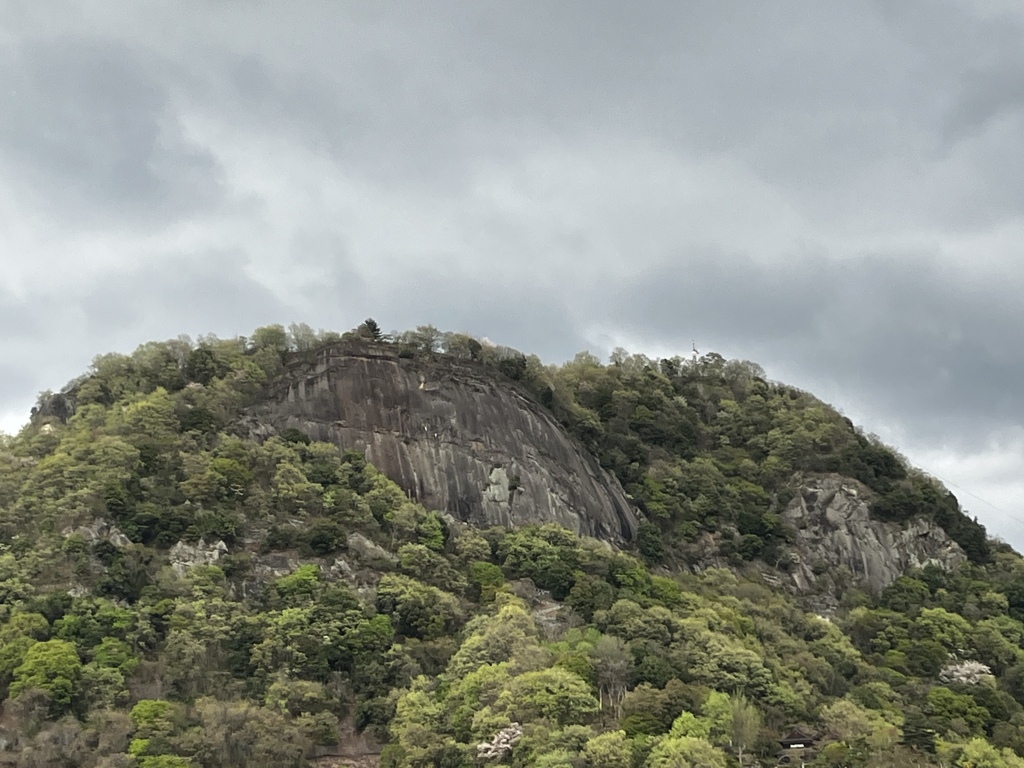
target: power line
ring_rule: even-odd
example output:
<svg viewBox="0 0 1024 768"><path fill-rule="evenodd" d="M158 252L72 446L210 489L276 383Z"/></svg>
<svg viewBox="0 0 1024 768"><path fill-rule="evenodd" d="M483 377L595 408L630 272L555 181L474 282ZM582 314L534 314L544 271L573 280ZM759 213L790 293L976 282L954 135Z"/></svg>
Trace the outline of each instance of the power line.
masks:
<svg viewBox="0 0 1024 768"><path fill-rule="evenodd" d="M955 488L961 492L968 495L993 509L1008 518L1024 526L1024 520L986 500L971 491L964 488L952 482L929 470L925 469L926 472L942 482L946 485Z"/></svg>

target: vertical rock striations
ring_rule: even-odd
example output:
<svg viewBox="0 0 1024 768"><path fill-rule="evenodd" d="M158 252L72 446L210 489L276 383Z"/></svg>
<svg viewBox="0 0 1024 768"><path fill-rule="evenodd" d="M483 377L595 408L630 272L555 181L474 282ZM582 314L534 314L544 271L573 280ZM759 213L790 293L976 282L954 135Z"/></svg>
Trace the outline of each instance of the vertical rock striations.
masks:
<svg viewBox="0 0 1024 768"><path fill-rule="evenodd" d="M311 361L294 362L267 404L255 408L252 416L278 430L294 427L308 433L311 438L365 451L368 459L403 488L414 499L429 508L447 511L464 521L482 526L556 522L577 532L616 543L633 538L638 521L619 483L582 450L548 412L492 370L467 361L400 357L396 349L383 345L343 343L319 351Z"/></svg>
<svg viewBox="0 0 1024 768"><path fill-rule="evenodd" d="M824 588L826 592L835 592L835 582L845 573L846 577L877 592L911 569L933 564L948 570L955 569L967 561L965 554L940 526L929 520L913 519L901 524L884 522L870 517L869 502L872 492L856 481L836 474L805 478L798 493L782 514L795 532L794 549L799 561L789 570L793 585L799 593Z"/></svg>

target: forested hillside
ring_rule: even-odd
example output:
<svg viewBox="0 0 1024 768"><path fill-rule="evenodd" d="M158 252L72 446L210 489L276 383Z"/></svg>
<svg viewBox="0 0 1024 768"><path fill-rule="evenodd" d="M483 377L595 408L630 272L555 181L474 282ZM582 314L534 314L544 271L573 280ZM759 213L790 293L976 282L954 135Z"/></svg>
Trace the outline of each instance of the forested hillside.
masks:
<svg viewBox="0 0 1024 768"><path fill-rule="evenodd" d="M778 763L779 739L798 728L816 743L808 759L821 766L1024 766L1024 561L962 512L954 496L811 395L767 380L758 366L713 356L655 361L618 352L607 365L585 354L560 367L470 338L425 327L388 338L369 320L348 336L398 348L401 355L450 356L472 361L544 406L619 479L644 516L637 539L627 552L554 526L478 529L417 505L359 454L292 430L255 436L241 418L286 373L289 363L341 338L299 326L259 328L249 339L178 339L96 359L90 372L60 393L43 393L29 425L0 446L0 765L154 768L372 764L401 768L507 765L555 768L674 768ZM970 559L954 573L932 566L902 577L876 595L850 584L833 616L818 616L796 597L763 581L765 567L785 569L791 532L779 513L804 478L817 472L847 475L870 489L872 514L895 523L923 516L943 527ZM705 567L694 560L697 541L712 542L723 567Z"/></svg>

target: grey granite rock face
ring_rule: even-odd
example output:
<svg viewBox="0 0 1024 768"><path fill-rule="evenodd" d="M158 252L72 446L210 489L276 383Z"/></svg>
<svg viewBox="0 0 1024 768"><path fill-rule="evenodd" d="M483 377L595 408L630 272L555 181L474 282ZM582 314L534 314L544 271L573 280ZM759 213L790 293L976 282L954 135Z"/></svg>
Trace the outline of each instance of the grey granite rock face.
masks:
<svg viewBox="0 0 1024 768"><path fill-rule="evenodd" d="M447 512L459 519L480 526L515 526L553 521L582 534L616 543L632 539L638 525L635 513L618 482L579 447L548 412L493 371L466 361L402 358L393 347L365 344L341 344L318 352L313 361L292 364L283 383L272 393L271 401L250 412L250 430L257 435L268 426L277 432L294 426L314 439L364 451L369 460L427 508Z"/></svg>
<svg viewBox="0 0 1024 768"><path fill-rule="evenodd" d="M805 478L800 491L783 512L783 517L796 533L794 550L799 560L790 572L794 587L801 592L830 587L846 572L855 581L878 592L909 570L934 564L946 569L953 569L968 561L964 552L936 523L922 519L915 519L899 524L872 519L869 514L870 491L856 481L836 475Z"/></svg>
<svg viewBox="0 0 1024 768"><path fill-rule="evenodd" d="M168 554L170 566L179 576L183 576L188 570L200 565L216 565L222 557L228 553L228 549L225 543L219 539L209 543L202 540L195 545L191 545L181 541L177 542L170 550Z"/></svg>
<svg viewBox="0 0 1024 768"><path fill-rule="evenodd" d="M105 520L97 518L89 525L76 528L66 528L61 532L65 538L74 534L80 536L87 542L91 544L104 540L109 542L120 549L131 545L131 541L115 524Z"/></svg>

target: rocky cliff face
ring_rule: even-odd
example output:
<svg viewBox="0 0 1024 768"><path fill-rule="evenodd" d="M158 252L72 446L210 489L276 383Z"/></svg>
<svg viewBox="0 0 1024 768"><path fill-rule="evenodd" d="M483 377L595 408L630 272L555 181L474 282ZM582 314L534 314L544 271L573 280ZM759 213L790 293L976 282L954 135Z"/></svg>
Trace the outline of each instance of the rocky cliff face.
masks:
<svg viewBox="0 0 1024 768"><path fill-rule="evenodd" d="M393 348L367 344L341 344L319 351L313 361L294 363L268 403L252 410L255 421L278 430L295 427L317 440L365 451L367 459L401 486L415 500L432 509L446 511L464 521L483 526L555 522L582 534L616 542L632 539L638 521L618 481L598 466L545 410L492 371L466 361L402 358Z"/></svg>
<svg viewBox="0 0 1024 768"><path fill-rule="evenodd" d="M919 519L900 524L871 519L869 513L870 490L853 480L835 474L805 479L798 494L783 511L783 517L796 533L794 548L798 561L789 573L793 585L799 592L822 591L835 594L838 582L851 579L875 591L880 590L911 569L933 564L951 570L968 561L965 554L941 527L930 521Z"/></svg>

